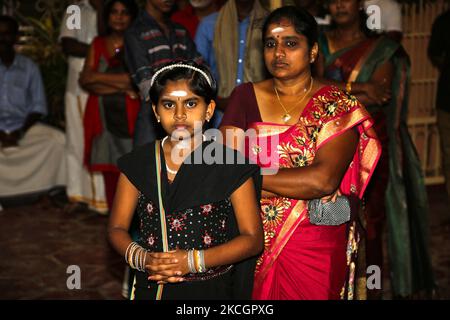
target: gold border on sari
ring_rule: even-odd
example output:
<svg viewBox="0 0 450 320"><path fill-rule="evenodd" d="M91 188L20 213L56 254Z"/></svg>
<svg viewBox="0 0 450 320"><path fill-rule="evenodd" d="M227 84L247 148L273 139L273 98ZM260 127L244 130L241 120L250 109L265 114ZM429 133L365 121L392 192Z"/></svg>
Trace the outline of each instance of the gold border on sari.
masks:
<svg viewBox="0 0 450 320"><path fill-rule="evenodd" d="M372 127L373 123L367 110L361 108L357 108L349 113L326 123L322 128L317 139L317 149L318 149L331 138L352 128L359 124L364 128L364 132L360 136L359 148L362 142L361 139L368 140L366 145L362 151L360 160L361 168L360 181L361 185L361 189L358 196L361 198L365 190L368 181L372 174L381 154L381 146L379 142L376 138L376 133Z"/></svg>

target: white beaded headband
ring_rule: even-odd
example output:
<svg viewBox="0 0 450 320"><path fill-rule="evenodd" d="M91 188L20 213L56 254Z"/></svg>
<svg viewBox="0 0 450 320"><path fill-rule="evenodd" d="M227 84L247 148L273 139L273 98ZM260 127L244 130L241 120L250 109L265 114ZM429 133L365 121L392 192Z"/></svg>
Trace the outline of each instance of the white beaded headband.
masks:
<svg viewBox="0 0 450 320"><path fill-rule="evenodd" d="M210 79L204 71L196 67L190 65L182 64L172 64L174 65L169 65L164 67L160 69L152 76L150 84L150 87L152 87L155 81L159 74L167 70L170 70L174 68L186 68L191 69L198 72L205 78L209 85L210 86L212 86L211 80Z"/></svg>

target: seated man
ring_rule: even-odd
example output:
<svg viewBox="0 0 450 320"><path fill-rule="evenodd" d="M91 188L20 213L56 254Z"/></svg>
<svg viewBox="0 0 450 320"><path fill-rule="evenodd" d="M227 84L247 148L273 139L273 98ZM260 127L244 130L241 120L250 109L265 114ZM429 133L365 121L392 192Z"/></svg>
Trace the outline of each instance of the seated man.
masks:
<svg viewBox="0 0 450 320"><path fill-rule="evenodd" d="M65 185L66 177L64 157L65 137L63 133L46 125L36 122L47 113L44 89L39 69L30 59L14 51L14 45L18 37L18 24L13 18L6 16L0 16L0 173L0 197L44 191L48 190L55 186Z"/></svg>

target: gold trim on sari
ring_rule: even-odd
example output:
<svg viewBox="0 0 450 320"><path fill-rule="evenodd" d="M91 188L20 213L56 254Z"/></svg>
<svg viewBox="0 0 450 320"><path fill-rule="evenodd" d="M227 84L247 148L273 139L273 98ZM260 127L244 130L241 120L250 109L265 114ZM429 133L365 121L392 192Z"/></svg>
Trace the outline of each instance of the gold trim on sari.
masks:
<svg viewBox="0 0 450 320"><path fill-rule="evenodd" d="M359 124L363 125L364 132L359 135L363 142L367 142L361 155L361 175L360 180L361 184L361 188L359 196L361 198L364 192L368 182L374 170L375 166L379 159L379 151L381 150L381 146L379 142L376 138L376 133L372 127L373 123L367 110L359 108L351 112L342 116L337 119L327 122L322 128L317 139L317 149L318 149L331 138L350 129Z"/></svg>

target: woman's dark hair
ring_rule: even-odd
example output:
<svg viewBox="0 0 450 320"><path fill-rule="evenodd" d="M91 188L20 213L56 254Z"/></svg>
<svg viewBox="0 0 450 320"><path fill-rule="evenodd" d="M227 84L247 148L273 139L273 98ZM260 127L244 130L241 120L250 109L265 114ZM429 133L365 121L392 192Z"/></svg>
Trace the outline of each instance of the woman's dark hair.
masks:
<svg viewBox="0 0 450 320"><path fill-rule="evenodd" d="M173 81L184 79L188 80L188 84L191 91L203 98L206 104L210 104L211 100L215 100L217 95L217 84L208 67L198 64L193 61L176 61L161 66L153 72L155 73L162 68L173 65L180 64L194 67L203 71L211 81L211 86L205 77L201 73L189 68L183 67L176 67L165 70L158 75L149 91L151 101L156 105L158 102L161 94L168 80Z"/></svg>
<svg viewBox="0 0 450 320"><path fill-rule="evenodd" d="M139 8L134 0L109 0L105 5L103 11L103 18L107 33L111 33L111 29L108 24L110 14L115 3L118 2L125 6L131 18L131 23L136 18L138 14Z"/></svg>
<svg viewBox="0 0 450 320"><path fill-rule="evenodd" d="M263 26L262 33L262 37L263 41L265 40L268 27L270 24L277 23L281 22L282 20L286 20L290 21L293 25L296 32L303 35L307 38L310 49L317 41L318 37L318 27L315 18L304 9L293 6L284 6L273 11L266 19Z"/></svg>
<svg viewBox="0 0 450 320"><path fill-rule="evenodd" d="M361 31L368 37L372 37L377 36L377 33L374 31L368 28L367 24L368 16L364 8L359 10L360 28Z"/></svg>

